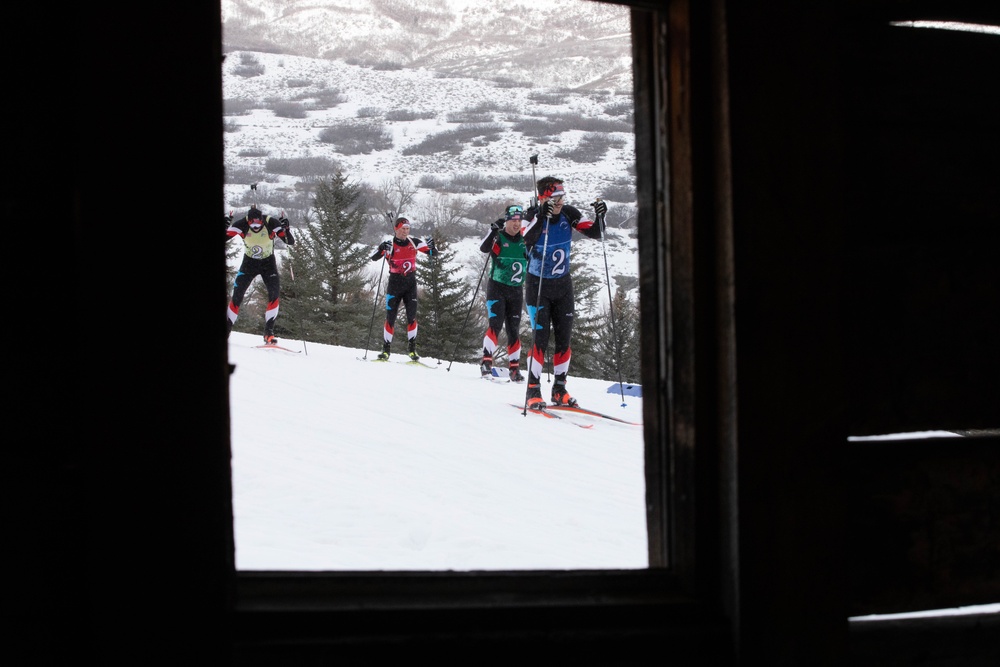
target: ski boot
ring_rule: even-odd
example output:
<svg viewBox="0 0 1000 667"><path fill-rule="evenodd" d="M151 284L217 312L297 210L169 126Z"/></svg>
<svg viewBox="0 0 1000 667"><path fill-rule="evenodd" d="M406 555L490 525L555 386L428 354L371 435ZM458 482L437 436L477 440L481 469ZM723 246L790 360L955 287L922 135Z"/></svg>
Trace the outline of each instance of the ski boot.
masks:
<svg viewBox="0 0 1000 667"><path fill-rule="evenodd" d="M415 347L415 338L409 340L408 345L408 357L413 361L417 361L421 358L417 353Z"/></svg>
<svg viewBox="0 0 1000 667"><path fill-rule="evenodd" d="M384 342L382 351L376 358L377 360L384 361L388 361L390 354L390 342Z"/></svg>
<svg viewBox="0 0 1000 667"><path fill-rule="evenodd" d="M534 410L538 410L545 407L545 403L541 395L539 384L529 384L528 387L526 396L527 400L526 404L528 409Z"/></svg>
<svg viewBox="0 0 1000 667"><path fill-rule="evenodd" d="M553 387L551 398L551 402L555 405L564 406L576 406L578 403L576 399L570 396L563 383L555 383Z"/></svg>
<svg viewBox="0 0 1000 667"><path fill-rule="evenodd" d="M492 375L492 358L488 356L484 356L481 363L480 368L482 377L488 377Z"/></svg>
<svg viewBox="0 0 1000 667"><path fill-rule="evenodd" d="M516 362L511 362L509 365L509 380L512 382L519 383L523 382L525 378L519 369L519 364Z"/></svg>
<svg viewBox="0 0 1000 667"><path fill-rule="evenodd" d="M277 340L275 336L271 333L265 333L263 337L265 345L277 345Z"/></svg>

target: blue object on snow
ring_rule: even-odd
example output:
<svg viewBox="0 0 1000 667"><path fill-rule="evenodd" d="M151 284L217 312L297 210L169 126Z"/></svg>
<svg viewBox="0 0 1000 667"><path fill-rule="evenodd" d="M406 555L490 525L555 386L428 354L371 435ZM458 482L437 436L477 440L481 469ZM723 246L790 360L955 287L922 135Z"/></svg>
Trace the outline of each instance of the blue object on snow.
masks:
<svg viewBox="0 0 1000 667"><path fill-rule="evenodd" d="M628 384L614 383L608 388L607 393L621 394L640 397L642 396L642 390L641 385L632 385Z"/></svg>

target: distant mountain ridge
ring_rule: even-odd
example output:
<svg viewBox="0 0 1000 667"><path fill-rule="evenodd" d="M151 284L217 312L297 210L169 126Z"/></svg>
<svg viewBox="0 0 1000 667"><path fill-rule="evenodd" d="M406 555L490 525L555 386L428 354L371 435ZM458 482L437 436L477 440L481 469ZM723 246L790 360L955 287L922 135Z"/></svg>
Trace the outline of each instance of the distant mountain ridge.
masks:
<svg viewBox="0 0 1000 667"><path fill-rule="evenodd" d="M475 3L465 0L253 0L221 0L224 49L279 53L326 59L336 59L367 66L425 68L448 75L580 90L608 89L631 94L631 45L629 8L585 0L542 0L530 3L519 0Z"/></svg>

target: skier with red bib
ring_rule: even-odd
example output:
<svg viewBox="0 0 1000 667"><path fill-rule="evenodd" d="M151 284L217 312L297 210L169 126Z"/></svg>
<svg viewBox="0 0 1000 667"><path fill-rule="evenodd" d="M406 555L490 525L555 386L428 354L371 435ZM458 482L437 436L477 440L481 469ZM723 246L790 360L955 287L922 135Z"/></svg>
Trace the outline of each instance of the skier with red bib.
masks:
<svg viewBox="0 0 1000 667"><path fill-rule="evenodd" d="M383 334L384 338L382 351L376 358L383 361L388 360L394 332L394 325L401 306L405 310L407 322L408 357L415 362L420 358L416 350L416 343L418 331L417 314L418 303L416 274L417 262L417 253L434 254L434 240L429 238L426 242L418 238L409 236L410 222L406 217L398 217L394 224L394 238L381 243L371 258L373 262L385 258L389 266L389 276L386 289L385 302L386 315Z"/></svg>

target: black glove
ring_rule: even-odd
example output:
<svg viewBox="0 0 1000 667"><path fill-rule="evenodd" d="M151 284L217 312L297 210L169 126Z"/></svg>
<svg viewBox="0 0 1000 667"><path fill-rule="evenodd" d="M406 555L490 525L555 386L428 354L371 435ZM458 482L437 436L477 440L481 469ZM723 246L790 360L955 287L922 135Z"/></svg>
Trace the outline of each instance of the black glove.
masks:
<svg viewBox="0 0 1000 667"><path fill-rule="evenodd" d="M491 223L491 229L495 231L499 231L505 224L505 220L499 219Z"/></svg>
<svg viewBox="0 0 1000 667"><path fill-rule="evenodd" d="M429 254L432 255L436 254L436 249L434 239L430 238L426 242L429 250Z"/></svg>
<svg viewBox="0 0 1000 667"><path fill-rule="evenodd" d="M551 215L554 207L551 200L547 200L540 204L540 215L542 219L549 218Z"/></svg>
<svg viewBox="0 0 1000 667"><path fill-rule="evenodd" d="M392 242L387 240L381 243L378 247L383 253L388 254L392 247Z"/></svg>
<svg viewBox="0 0 1000 667"><path fill-rule="evenodd" d="M283 228L288 229L290 229L291 225L289 220L285 217L280 217L279 222Z"/></svg>
<svg viewBox="0 0 1000 667"><path fill-rule="evenodd" d="M228 215L224 215L225 224L227 228L232 225L233 217L233 212L231 211Z"/></svg>
<svg viewBox="0 0 1000 667"><path fill-rule="evenodd" d="M606 214L608 209L607 204L599 199L594 205L596 216L602 216Z"/></svg>

